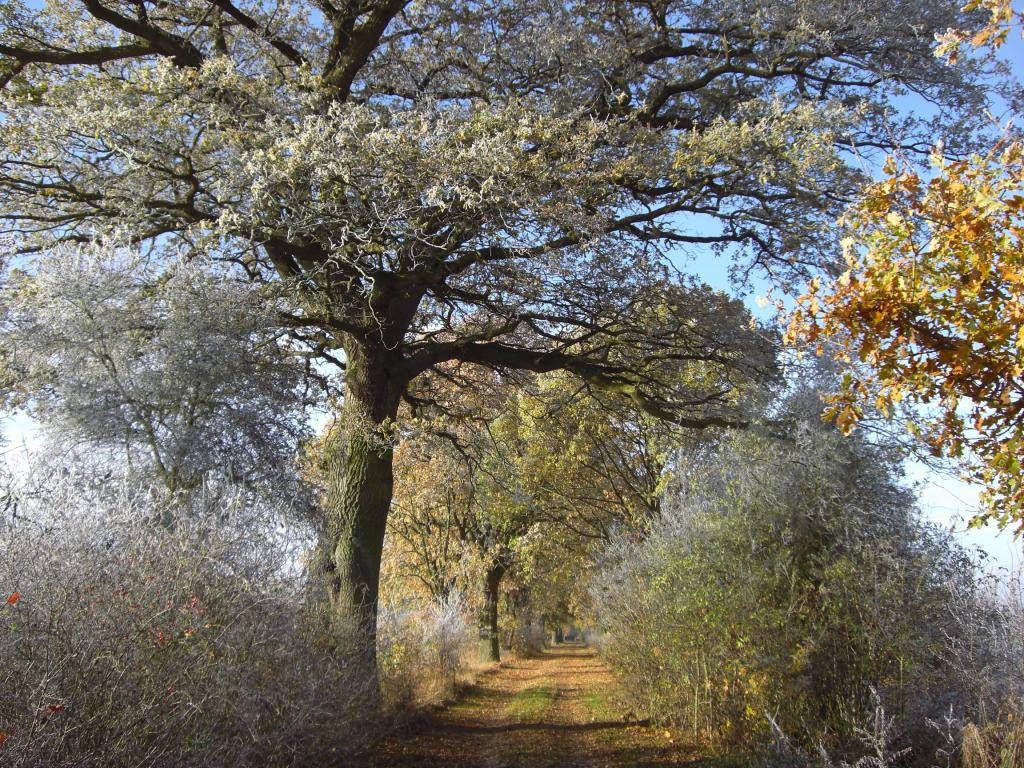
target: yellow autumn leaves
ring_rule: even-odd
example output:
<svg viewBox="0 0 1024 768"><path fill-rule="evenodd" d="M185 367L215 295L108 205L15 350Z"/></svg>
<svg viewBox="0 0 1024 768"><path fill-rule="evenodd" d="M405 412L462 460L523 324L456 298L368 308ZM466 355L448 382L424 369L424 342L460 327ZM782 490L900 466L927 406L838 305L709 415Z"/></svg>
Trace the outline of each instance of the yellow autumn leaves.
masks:
<svg viewBox="0 0 1024 768"><path fill-rule="evenodd" d="M1024 149L1018 142L1005 142L986 155L947 163L938 152L932 156L935 176L927 182L907 166L890 160L884 180L871 186L845 221L852 233L847 245L848 272L826 288L813 280L791 314L788 340L808 342L822 352L826 342L837 344L840 358L861 363L834 397L829 414L846 431L852 429L868 402L887 415L902 400L933 408L917 427L935 452L964 460L969 476L987 486L983 516L1005 524L1024 521L1024 495L1016 455L1024 445L1024 250Z"/></svg>
<svg viewBox="0 0 1024 768"><path fill-rule="evenodd" d="M947 161L940 143L931 154L932 178L924 178L907 163L889 157L882 180L870 186L843 222L851 230L843 245L849 269L826 289L814 279L789 317L788 341L809 344L821 355L826 346L855 368L832 399L829 415L846 433L854 428L869 403L887 416L902 400L913 404L911 428L935 453L961 460L967 477L985 486L977 522L994 520L1024 533L1024 487L1020 457L1024 447L1024 166L1024 145L1007 133L985 154ZM972 0L963 10L988 10L989 22L975 34L953 29L939 37L936 55L954 64L964 44L996 51L1024 17L1012 10L1008 0Z"/></svg>

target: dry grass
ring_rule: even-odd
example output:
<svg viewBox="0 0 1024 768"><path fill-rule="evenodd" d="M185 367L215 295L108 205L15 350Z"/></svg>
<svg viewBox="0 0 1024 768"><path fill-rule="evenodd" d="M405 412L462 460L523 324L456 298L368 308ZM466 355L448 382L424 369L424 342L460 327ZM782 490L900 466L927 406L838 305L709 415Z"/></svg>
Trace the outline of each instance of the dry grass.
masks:
<svg viewBox="0 0 1024 768"><path fill-rule="evenodd" d="M980 727L972 723L967 724L961 731L961 747L963 768L1024 768L1024 722L1019 711L1011 711L1003 716Z"/></svg>
<svg viewBox="0 0 1024 768"><path fill-rule="evenodd" d="M305 604L305 583L294 556L267 511L244 496L211 496L194 508L154 509L154 496L132 489L78 487L69 480L18 498L16 513L0 514L0 671L0 764L8 768L71 766L78 768L118 768L294 766L333 764L364 745L374 714L365 710L369 681L359 655L338 650Z"/></svg>

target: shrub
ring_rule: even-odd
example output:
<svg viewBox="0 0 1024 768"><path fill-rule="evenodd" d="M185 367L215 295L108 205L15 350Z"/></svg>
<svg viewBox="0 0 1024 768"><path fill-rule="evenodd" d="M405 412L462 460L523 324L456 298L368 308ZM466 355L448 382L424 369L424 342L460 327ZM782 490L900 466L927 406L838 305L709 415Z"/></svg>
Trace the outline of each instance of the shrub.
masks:
<svg viewBox="0 0 1024 768"><path fill-rule="evenodd" d="M919 522L911 495L900 486L896 469L883 450L857 437L845 439L816 420L803 421L790 441L736 434L711 451L686 458L690 474L645 535L625 531L609 550L593 595L606 635L603 647L639 705L652 717L686 727L696 740L754 748L770 738L769 720L806 750L828 749L841 761L860 759L862 727L876 707L875 694L891 713L894 748L902 761L928 765L943 743L929 724L952 714L962 722L980 722L1024 690L1020 641L1013 642L1013 618L978 578L974 561L946 535Z"/></svg>
<svg viewBox="0 0 1024 768"><path fill-rule="evenodd" d="M364 711L368 677L358 663L335 651L305 603L302 551L308 543L281 514L246 491L209 488L186 503L174 504L144 489L89 484L67 476L48 480L49 486L10 489L0 526L0 764L14 768L34 766L294 766L332 764L359 747L371 712Z"/></svg>
<svg viewBox="0 0 1024 768"><path fill-rule="evenodd" d="M463 597L457 593L424 603L411 600L382 607L378 622L378 655L381 673L381 685L386 704L395 712L448 700L468 675L474 662L476 649L475 628L468 618L469 610Z"/></svg>

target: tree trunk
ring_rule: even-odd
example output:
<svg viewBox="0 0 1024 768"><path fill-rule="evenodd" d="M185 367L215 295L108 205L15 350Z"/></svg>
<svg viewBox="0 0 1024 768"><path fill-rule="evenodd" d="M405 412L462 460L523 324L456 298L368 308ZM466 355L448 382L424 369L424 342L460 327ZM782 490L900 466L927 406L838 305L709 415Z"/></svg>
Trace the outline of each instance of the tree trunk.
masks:
<svg viewBox="0 0 1024 768"><path fill-rule="evenodd" d="M506 614L510 620L509 628L505 634L503 645L503 649L507 652L511 652L513 648L513 642L517 624L517 615L516 596L511 593L506 593Z"/></svg>
<svg viewBox="0 0 1024 768"><path fill-rule="evenodd" d="M393 485L391 448L383 449L364 436L349 436L344 457L336 458L338 464L328 484L329 538L330 555L328 569L331 575L331 599L339 631L356 631L365 636L368 642L375 638L379 575L387 513L390 506Z"/></svg>
<svg viewBox="0 0 1024 768"><path fill-rule="evenodd" d="M384 355L371 356L364 347L346 346L347 360L345 401L339 424L333 428L324 450L325 504L328 522L325 546L332 625L341 647L365 654L372 695L377 695L376 660L376 638L380 567L387 519L393 492L393 455L390 426L396 415L400 393L387 368L387 359Z"/></svg>
<svg viewBox="0 0 1024 768"><path fill-rule="evenodd" d="M485 602L480 624L479 640L480 658L481 662L500 662L500 639L498 627L498 603L500 582L505 572L505 567L501 565L496 565L488 569L485 575Z"/></svg>

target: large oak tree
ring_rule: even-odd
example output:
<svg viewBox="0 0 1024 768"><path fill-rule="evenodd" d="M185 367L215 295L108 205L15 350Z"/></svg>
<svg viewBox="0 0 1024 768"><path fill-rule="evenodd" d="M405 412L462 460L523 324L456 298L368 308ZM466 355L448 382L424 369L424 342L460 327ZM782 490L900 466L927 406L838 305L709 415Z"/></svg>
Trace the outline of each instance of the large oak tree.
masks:
<svg viewBox="0 0 1024 768"><path fill-rule="evenodd" d="M5 251L21 267L56 244L101 239L181 256L195 253L230 263L257 283L280 283L292 299L283 321L313 354L344 369L344 427L328 451L329 568L335 604L343 614L355 607L372 631L383 535L391 498L393 425L412 382L428 371L473 364L501 370L568 371L589 385L626 395L649 412L695 427L734 422L732 389L765 362L756 333L720 319L724 302L679 276L664 255L669 246L700 256L730 258L739 279L756 270L784 285L832 264L831 224L859 182L851 154L900 145L911 151L931 144L936 126L892 113L893 98L912 93L955 127L981 110L970 71L950 69L931 55L933 35L952 26L970 26L949 0L771 2L767 0L486 0L479 2L372 0L53 0L43 5L13 0L0 7L0 206ZM709 372L696 383L681 384L676 367L703 361Z"/></svg>

